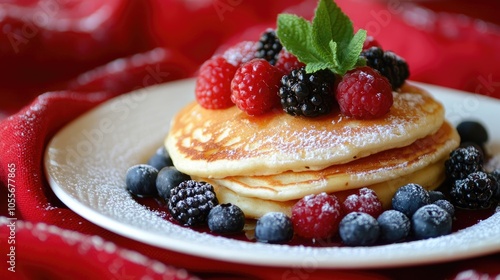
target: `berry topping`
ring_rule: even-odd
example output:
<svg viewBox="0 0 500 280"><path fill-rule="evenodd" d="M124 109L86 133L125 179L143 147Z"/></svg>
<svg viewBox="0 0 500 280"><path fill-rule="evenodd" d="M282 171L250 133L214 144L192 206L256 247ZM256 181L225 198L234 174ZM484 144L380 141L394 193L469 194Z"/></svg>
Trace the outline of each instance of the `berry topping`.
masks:
<svg viewBox="0 0 500 280"><path fill-rule="evenodd" d="M167 201L170 196L171 189L177 186L181 183L185 181L192 179L190 176L179 171L173 166L169 166L163 168L160 170L156 179L156 186L159 196Z"/></svg>
<svg viewBox="0 0 500 280"><path fill-rule="evenodd" d="M418 209L412 217L412 230L413 234L416 239L424 239L436 237L444 235L451 233L452 227L452 218L447 211L438 206L433 204L429 204L422 207Z"/></svg>
<svg viewBox="0 0 500 280"><path fill-rule="evenodd" d="M394 53L390 51L384 51L378 47L372 47L361 52L361 56L365 57L367 61L367 65L377 70L384 76L388 79L391 85L393 90L395 90L402 86L407 78L409 77L409 68L405 60L400 57Z"/></svg>
<svg viewBox="0 0 500 280"><path fill-rule="evenodd" d="M267 243L284 243L290 241L293 237L294 232L292 223L290 218L283 213L279 212L268 212L260 218L257 221L255 229L255 237L258 242Z"/></svg>
<svg viewBox="0 0 500 280"><path fill-rule="evenodd" d="M283 73L287 74L291 72L292 70L297 69L298 69L305 66L305 64L299 61L296 56L295 56L289 52L284 49L278 54L278 56L277 61L275 65L276 68L280 69Z"/></svg>
<svg viewBox="0 0 500 280"><path fill-rule="evenodd" d="M126 175L126 189L132 194L141 197L157 196L156 179L158 174L158 170L154 167L146 164L139 164L131 167L127 170Z"/></svg>
<svg viewBox="0 0 500 280"><path fill-rule="evenodd" d="M393 103L393 95L389 81L377 71L369 67L360 67L346 73L338 85L336 93L336 97L340 107L341 112L345 115L359 119L371 119L381 117L388 113Z"/></svg>
<svg viewBox="0 0 500 280"><path fill-rule="evenodd" d="M245 216L242 210L237 206L228 202L227 204L220 204L211 209L207 218L208 226L211 231L215 233L224 234L228 234L237 233L242 231L245 224Z"/></svg>
<svg viewBox="0 0 500 280"><path fill-rule="evenodd" d="M382 48L381 46L376 39L372 36L366 36L366 38L363 44L363 51L364 51L371 48L371 47L375 47Z"/></svg>
<svg viewBox="0 0 500 280"><path fill-rule="evenodd" d="M147 163L147 164L152 166L159 170L167 166L173 166L173 163L171 158L168 152L164 146L158 148L153 156L150 157Z"/></svg>
<svg viewBox="0 0 500 280"><path fill-rule="evenodd" d="M434 204L442 208L447 211L450 215L452 217L453 217L455 213L455 209L452 203L447 200L442 199L440 200L435 201L431 204Z"/></svg>
<svg viewBox="0 0 500 280"><path fill-rule="evenodd" d="M222 55L227 61L237 67L255 58L257 53L258 43L251 41L242 41L227 49Z"/></svg>
<svg viewBox="0 0 500 280"><path fill-rule="evenodd" d="M256 57L264 59L268 61L271 65L275 64L278 58L278 55L282 48L282 45L276 34L275 30L271 29L267 29L262 35L257 45L257 50Z"/></svg>
<svg viewBox="0 0 500 280"><path fill-rule="evenodd" d="M231 100L231 81L233 78L236 71L237 67L227 61L221 56L215 56L205 62L200 68L198 77L195 86L195 94L197 102L203 107L207 109L224 109L233 106L233 102Z"/></svg>
<svg viewBox="0 0 500 280"><path fill-rule="evenodd" d="M454 182L450 191L451 202L458 207L468 209L488 209L492 204L492 199L497 190L496 180L494 180L484 172L480 171L469 174L466 178Z"/></svg>
<svg viewBox="0 0 500 280"><path fill-rule="evenodd" d="M416 210L425 205L430 204L430 197L427 191L421 186L417 184L411 183L399 188L394 195L392 199L392 208L403 213L410 218L414 214Z"/></svg>
<svg viewBox="0 0 500 280"><path fill-rule="evenodd" d="M212 208L219 204L212 185L205 182L199 182L192 180L188 180L171 189L170 196L168 203L168 208L172 217L182 225L187 226L192 226L205 224L209 213Z"/></svg>
<svg viewBox="0 0 500 280"><path fill-rule="evenodd" d="M293 224L294 230L297 235L307 238L321 239L330 237L337 233L339 224L342 216L341 206L336 196L323 193L315 195L310 195L306 196L300 200L293 206L291 219Z"/></svg>
<svg viewBox="0 0 500 280"><path fill-rule="evenodd" d="M495 169L488 175L490 175L490 179L496 183L496 191L494 195L494 198L498 201L500 201L500 169Z"/></svg>
<svg viewBox="0 0 500 280"><path fill-rule="evenodd" d="M465 178L468 174L479 171L483 170L483 156L480 150L479 150L473 145L465 147L460 147L452 151L448 160L445 161L446 176L453 181Z"/></svg>
<svg viewBox="0 0 500 280"><path fill-rule="evenodd" d="M377 219L380 229L380 235L379 239L386 243L393 243L401 241L405 239L408 235L410 231L411 225L409 218L401 212L391 209L392 210L387 210L380 214Z"/></svg>
<svg viewBox="0 0 500 280"><path fill-rule="evenodd" d="M279 90L279 96L281 100L281 105L284 111L290 115L297 116L315 117L329 113L334 105L334 98L333 94L335 77L331 71L327 70L323 70L310 74L306 73L305 68L292 70L290 74L282 77L281 82L281 86Z"/></svg>
<svg viewBox="0 0 500 280"><path fill-rule="evenodd" d="M467 143L469 142L474 143L479 146L483 146L488 140L488 134L485 127L480 123L476 121L463 121L457 125L457 132L459 133L460 137L462 143Z"/></svg>
<svg viewBox="0 0 500 280"><path fill-rule="evenodd" d="M282 74L280 70L273 66L263 59L253 59L238 68L231 83L231 88L232 92L231 99L236 105L240 109L253 116L256 115L260 115L273 109L279 106L279 99L277 95L280 81Z"/></svg>
<svg viewBox="0 0 500 280"><path fill-rule="evenodd" d="M347 245L352 246L364 246L373 245L377 240L379 236L380 230L377 220L370 215L365 213L359 212L351 212L344 217L341 221L339 227L339 232L342 242Z"/></svg>
<svg viewBox="0 0 500 280"><path fill-rule="evenodd" d="M383 210L382 208L382 204L380 200L374 191L368 188L360 188L357 194L352 194L347 197L344 201L342 207L343 205L343 210L345 214L352 212L363 212L369 214L375 218L377 218Z"/></svg>

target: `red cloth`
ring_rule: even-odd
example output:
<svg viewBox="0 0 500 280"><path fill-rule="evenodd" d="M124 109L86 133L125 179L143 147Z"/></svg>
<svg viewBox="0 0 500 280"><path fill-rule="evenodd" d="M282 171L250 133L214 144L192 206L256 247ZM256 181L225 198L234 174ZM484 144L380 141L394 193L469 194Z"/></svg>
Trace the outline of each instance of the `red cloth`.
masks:
<svg viewBox="0 0 500 280"><path fill-rule="evenodd" d="M276 14L284 10L310 17L316 4L313 0L280 1L275 4L265 1L182 1L178 0L120 1L84 1L88 5L82 8L77 1L30 1L0 5L7 16L0 20L4 36L0 38L1 81L0 86L0 173L0 216L0 253L4 256L0 271L0 279L136 279L146 275L156 279L180 279L193 276L209 279L233 278L300 279L391 279L403 276L407 279L427 277L450 278L467 273L475 275L499 275L500 254L437 265L377 270L318 270L299 268L257 267L199 258L146 245L117 235L86 221L62 204L52 192L43 174L42 159L45 146L50 139L63 125L104 101L133 89L193 76L201 62L222 47L242 39L255 39L265 27L274 25ZM497 23L488 23L456 13L468 11L456 8L452 11L433 12L414 5L397 6L399 1L382 2L337 0L343 8L353 19L357 27L367 28L385 48L394 50L410 63L412 79L456 88L500 98L500 71L499 65L500 32ZM58 20L66 19L65 24L76 24L93 14L96 19L103 10L108 11L100 24L79 30L48 27L62 25ZM15 239L16 273L7 271L11 241ZM15 205L8 205L11 195L15 193ZM15 221L15 237L11 238L11 226ZM495 10L489 6L483 11Z"/></svg>

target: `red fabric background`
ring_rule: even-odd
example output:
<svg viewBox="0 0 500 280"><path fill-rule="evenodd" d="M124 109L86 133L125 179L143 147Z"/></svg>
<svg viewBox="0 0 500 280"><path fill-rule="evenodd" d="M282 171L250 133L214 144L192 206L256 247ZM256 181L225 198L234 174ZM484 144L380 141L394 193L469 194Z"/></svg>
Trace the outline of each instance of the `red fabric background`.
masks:
<svg viewBox="0 0 500 280"><path fill-rule="evenodd" d="M468 260L428 266L365 271L259 267L208 260L156 248L127 239L96 226L77 215L60 202L50 189L44 177L42 163L44 149L48 141L62 126L105 100L137 88L194 76L198 66L215 52L242 39L256 40L263 29L273 25L278 12L287 11L310 17L317 2L312 0L275 1L188 1L172 0L124 1L85 1L86 6L77 1L45 1L25 0L10 4L0 1L0 9L6 16L0 19L0 115L0 216L0 229L1 279L137 279L141 276L149 276L154 279L181 279L192 276L208 279L222 279L225 273L233 273L227 278L306 279L392 279L405 275L405 279L434 278L452 278L461 273L476 275L500 275L500 254ZM384 47L395 51L407 60L411 68L411 79L455 88L500 98L500 34L499 19L491 12L500 8L497 1L475 1L474 10L467 1L443 1L425 2L420 6L399 1L366 1L338 0L339 5L351 16L357 27L367 29ZM16 221L16 273L8 272L10 223ZM16 202L13 216L8 211L9 189L15 187ZM102 19L93 25L87 22L86 28L78 28L91 16Z"/></svg>

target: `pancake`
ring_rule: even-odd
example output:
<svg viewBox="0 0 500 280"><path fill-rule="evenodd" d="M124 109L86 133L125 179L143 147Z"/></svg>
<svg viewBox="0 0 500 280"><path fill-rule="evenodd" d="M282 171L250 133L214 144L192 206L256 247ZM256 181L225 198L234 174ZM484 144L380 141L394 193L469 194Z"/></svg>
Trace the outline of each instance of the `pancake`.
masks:
<svg viewBox="0 0 500 280"><path fill-rule="evenodd" d="M344 164L332 165L322 170L297 172L287 171L279 174L258 176L232 176L220 179L212 179L211 182L246 197L253 197L265 200L284 201L301 198L308 194L321 192L332 193L380 183L413 173L425 167L433 164L447 157L451 151L459 145L460 141L458 133L449 123L445 122L437 132L433 134L418 140L407 146L384 151L353 161ZM195 177L196 180L207 181L207 178Z"/></svg>
<svg viewBox="0 0 500 280"><path fill-rule="evenodd" d="M337 110L326 116L314 119L290 116L279 110L257 117L251 117L234 106L224 110L206 110L195 102L186 106L173 118L165 144L177 169L189 175L206 178L223 178L229 176L249 176L279 174L288 171L297 172L311 170L321 170L329 166L347 163L383 151L409 145L419 139L434 133L442 126L444 119L444 110L442 105L436 101L425 91L406 83L399 92L394 92L394 104L388 114L381 118L372 120L361 120L345 117Z"/></svg>
<svg viewBox="0 0 500 280"><path fill-rule="evenodd" d="M445 180L444 171L444 158L413 173L390 180L385 182L381 182L373 185L366 186L376 192L384 208L387 209L391 207L391 201L392 197L398 188L406 184L411 183L419 184L429 191L435 189ZM224 187L219 186L209 178L207 182L213 184L219 203L232 203L239 206L245 214L246 218L253 218L257 219L266 213L271 212L282 212L291 217L291 209L298 200L280 201L276 201L244 196ZM357 189L342 191L333 193L342 201L350 194L354 193Z"/></svg>

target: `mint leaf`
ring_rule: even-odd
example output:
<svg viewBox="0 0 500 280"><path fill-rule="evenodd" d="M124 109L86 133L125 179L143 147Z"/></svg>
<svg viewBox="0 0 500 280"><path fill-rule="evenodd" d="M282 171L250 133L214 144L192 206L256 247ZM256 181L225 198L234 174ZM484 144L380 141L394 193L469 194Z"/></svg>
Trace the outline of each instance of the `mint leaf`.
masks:
<svg viewBox="0 0 500 280"><path fill-rule="evenodd" d="M332 0L328 1L320 1L316 10L312 23L313 34L312 37L315 42L319 45L321 45L327 48L331 40L338 42L343 42L350 39L353 34L353 26L350 20Z"/></svg>
<svg viewBox="0 0 500 280"><path fill-rule="evenodd" d="M353 68L357 65L360 58L360 54L362 50L363 44L366 38L366 30L359 30L350 40L348 44L345 48L342 48L339 54L339 60L343 61L341 72L345 72L344 73ZM366 60L361 60L364 61Z"/></svg>

